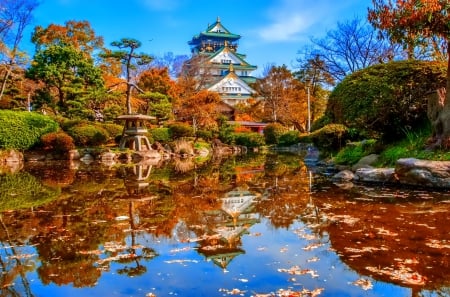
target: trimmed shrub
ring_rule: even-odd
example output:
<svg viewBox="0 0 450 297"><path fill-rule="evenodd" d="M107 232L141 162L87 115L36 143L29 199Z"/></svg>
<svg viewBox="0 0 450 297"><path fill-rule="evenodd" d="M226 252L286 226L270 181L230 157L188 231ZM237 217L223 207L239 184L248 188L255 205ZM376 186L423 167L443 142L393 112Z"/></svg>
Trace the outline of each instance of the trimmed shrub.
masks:
<svg viewBox="0 0 450 297"><path fill-rule="evenodd" d="M280 137L286 132L287 132L287 128L278 123L272 123L267 125L264 129L264 136L266 144L270 145L271 144L275 144L275 145L279 144Z"/></svg>
<svg viewBox="0 0 450 297"><path fill-rule="evenodd" d="M300 135L298 131L288 131L280 136L279 138L278 145L283 146L290 146L296 144L300 142Z"/></svg>
<svg viewBox="0 0 450 297"><path fill-rule="evenodd" d="M183 123L173 123L168 126L170 132L171 138L174 139L185 137L190 137L194 136L193 129L189 124Z"/></svg>
<svg viewBox="0 0 450 297"><path fill-rule="evenodd" d="M57 153L65 153L75 148L73 138L64 132L51 132L53 133L48 133L43 135L41 138L41 143L43 146L45 150L51 150Z"/></svg>
<svg viewBox="0 0 450 297"><path fill-rule="evenodd" d="M264 138L261 134L254 132L249 132L247 133L235 133L234 136L235 144L245 146L249 148L264 146L265 144Z"/></svg>
<svg viewBox="0 0 450 297"><path fill-rule="evenodd" d="M154 142L155 141L162 142L166 142L170 141L170 132L169 128L152 128L154 129L150 129L149 131Z"/></svg>
<svg viewBox="0 0 450 297"><path fill-rule="evenodd" d="M200 138L205 139L203 140L208 141L212 140L217 133L217 130L198 130L197 132L197 136Z"/></svg>
<svg viewBox="0 0 450 297"><path fill-rule="evenodd" d="M118 136L121 136L123 132L124 126L122 125L111 123L109 123L95 122L95 125L101 127L107 131L109 135L110 138L114 139Z"/></svg>
<svg viewBox="0 0 450 297"><path fill-rule="evenodd" d="M80 124L69 129L67 132L74 140L76 145L81 146L96 146L106 144L109 138L109 134L104 128L91 124Z"/></svg>
<svg viewBox="0 0 450 297"><path fill-rule="evenodd" d="M27 150L38 144L42 135L52 132L56 132L59 126L54 120L47 116L33 112L28 112L4 110L0 110L0 149L10 149Z"/></svg>
<svg viewBox="0 0 450 297"><path fill-rule="evenodd" d="M329 124L320 129L315 131L309 135L300 139L304 142L312 142L316 146L326 151L336 151L342 148L346 144L348 137L347 127L343 125L337 124Z"/></svg>
<svg viewBox="0 0 450 297"><path fill-rule="evenodd" d="M375 65L356 72L346 77L332 92L329 97L325 118L331 122L344 125L350 128L355 128L363 138L376 138L380 137L390 142L403 137L403 130L405 126L415 130L428 121L427 110L428 94L440 88L445 87L446 79L446 63L423 61L397 61L388 63Z"/></svg>

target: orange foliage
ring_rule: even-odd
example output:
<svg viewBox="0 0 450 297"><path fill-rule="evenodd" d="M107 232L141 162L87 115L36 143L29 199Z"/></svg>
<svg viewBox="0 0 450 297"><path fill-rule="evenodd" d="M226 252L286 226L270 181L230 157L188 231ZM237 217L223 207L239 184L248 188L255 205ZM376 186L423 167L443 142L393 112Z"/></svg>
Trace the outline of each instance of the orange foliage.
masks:
<svg viewBox="0 0 450 297"><path fill-rule="evenodd" d="M448 38L450 31L448 24L450 21L450 16L448 13L450 6L447 0L398 0L394 3L390 1L386 4L384 0L373 0L374 9L369 9L369 21L376 27L382 30L387 30L393 38L397 41L405 40L407 38L413 38L420 34L425 37L438 36Z"/></svg>
<svg viewBox="0 0 450 297"><path fill-rule="evenodd" d="M96 36L88 21L67 21L64 26L55 24L51 24L46 28L39 26L36 27L31 39L38 47L59 43L66 43L72 45L73 47L82 51L90 56L94 49L98 49L103 47L103 38Z"/></svg>
<svg viewBox="0 0 450 297"><path fill-rule="evenodd" d="M251 129L247 127L241 126L237 126L236 128L235 126L234 132L238 133L251 132Z"/></svg>
<svg viewBox="0 0 450 297"><path fill-rule="evenodd" d="M177 108L177 113L178 117L182 120L190 120L194 117L198 126L204 128L213 127L217 124L216 119L218 115L217 109L218 110L217 106L221 101L220 97L218 93L206 90L202 90L192 94L188 97L180 98Z"/></svg>
<svg viewBox="0 0 450 297"><path fill-rule="evenodd" d="M239 113L241 114L236 114L235 119L237 121L254 121L253 117L250 115L246 113Z"/></svg>

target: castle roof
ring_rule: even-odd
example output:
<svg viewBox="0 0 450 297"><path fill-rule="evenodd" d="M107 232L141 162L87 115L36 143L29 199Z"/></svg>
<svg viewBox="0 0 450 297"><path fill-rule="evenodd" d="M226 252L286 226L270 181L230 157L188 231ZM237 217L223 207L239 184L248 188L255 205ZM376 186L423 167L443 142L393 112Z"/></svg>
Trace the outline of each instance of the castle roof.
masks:
<svg viewBox="0 0 450 297"><path fill-rule="evenodd" d="M222 25L219 16L214 24L208 25L207 29L201 32L197 35L195 35L189 43L191 45L195 45L198 41L198 40L210 38L214 38L227 39L235 41L241 38L241 36L237 34L232 33L224 26Z"/></svg>

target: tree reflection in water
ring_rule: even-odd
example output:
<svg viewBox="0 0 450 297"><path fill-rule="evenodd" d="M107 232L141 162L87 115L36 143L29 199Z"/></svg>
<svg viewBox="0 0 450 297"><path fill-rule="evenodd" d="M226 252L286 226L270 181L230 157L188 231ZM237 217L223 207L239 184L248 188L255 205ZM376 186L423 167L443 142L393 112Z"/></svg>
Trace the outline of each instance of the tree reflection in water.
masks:
<svg viewBox="0 0 450 297"><path fill-rule="evenodd" d="M207 164L196 164L192 159L182 164L153 162L105 166L100 164L80 165L76 168L62 164L29 164L20 172L2 179L8 183L1 185L3 205L15 205L16 209L4 210L0 215L1 267L2 295L46 295L51 284L58 285L59 294L71 294L72 288L90 288L89 295L103 294L108 287L115 287L117 292L135 290L139 287L160 296L175 292L179 295L222 295L240 286L239 292L247 297L257 293L281 296L290 292L295 296L339 294L378 296L388 296L387 290L417 296L448 295L450 268L450 228L448 217L450 193L358 186L342 189L326 182L304 165L299 156L278 154L238 157L219 162L212 160ZM17 199L10 185L23 179L24 174L35 177L39 191L28 191L28 196ZM47 195L40 203L32 204L43 193L56 193L51 199ZM330 277L352 280L335 284ZM8 199L15 199L16 204L3 203ZM129 282L120 282L126 276Z"/></svg>

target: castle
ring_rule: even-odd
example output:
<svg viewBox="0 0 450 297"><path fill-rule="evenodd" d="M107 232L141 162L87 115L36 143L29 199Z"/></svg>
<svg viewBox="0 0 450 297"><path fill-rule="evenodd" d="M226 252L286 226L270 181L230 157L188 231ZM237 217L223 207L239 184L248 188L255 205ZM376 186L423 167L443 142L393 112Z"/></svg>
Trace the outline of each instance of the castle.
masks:
<svg viewBox="0 0 450 297"><path fill-rule="evenodd" d="M256 93L249 84L254 83L257 79L250 74L258 68L246 62L246 55L238 53L238 41L242 36L232 33L223 26L219 17L213 25L208 25L207 29L194 36L188 43L191 48L192 57L202 57L202 73L208 72L210 79L206 87L209 91L214 91L220 94L222 101L230 106L234 106L239 103L244 103Z"/></svg>

